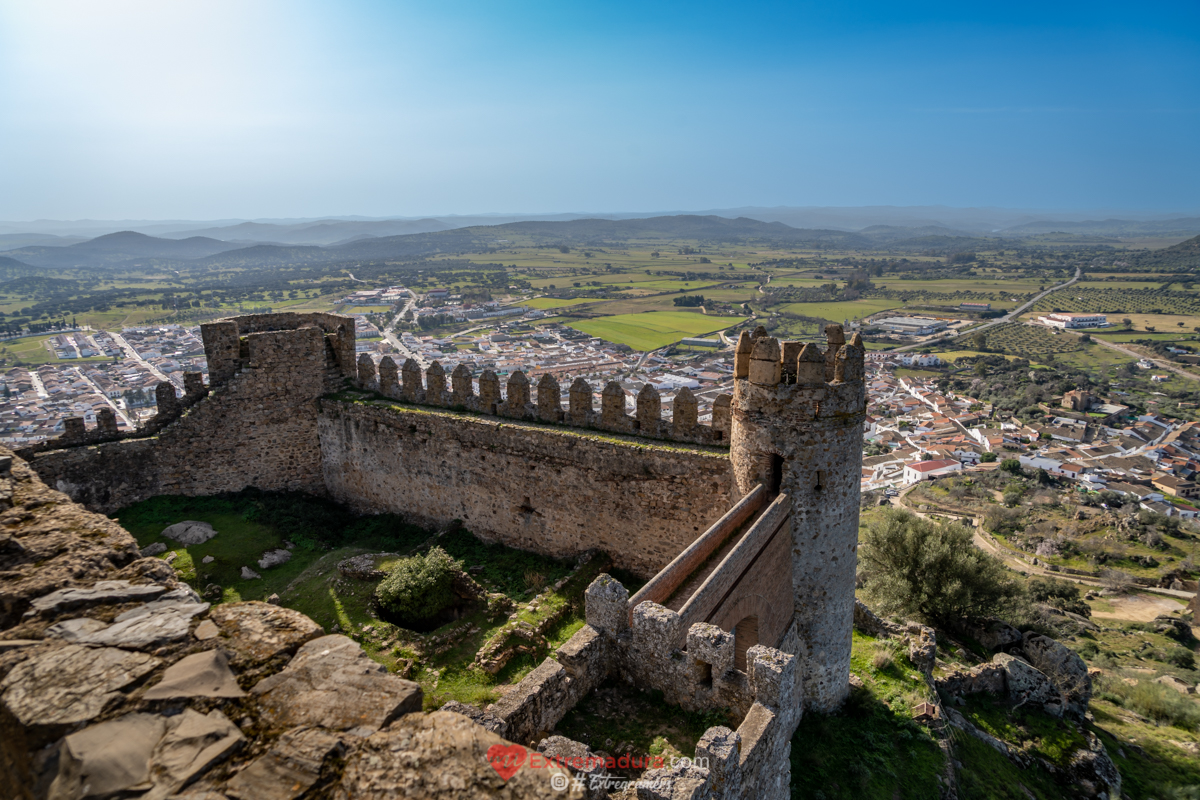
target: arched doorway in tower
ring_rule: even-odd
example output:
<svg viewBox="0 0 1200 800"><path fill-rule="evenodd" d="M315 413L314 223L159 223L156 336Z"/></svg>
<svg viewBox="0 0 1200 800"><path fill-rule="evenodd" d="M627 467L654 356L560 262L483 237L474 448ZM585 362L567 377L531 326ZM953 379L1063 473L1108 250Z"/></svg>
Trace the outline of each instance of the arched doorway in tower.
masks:
<svg viewBox="0 0 1200 800"><path fill-rule="evenodd" d="M741 620L734 628L735 646L734 668L745 673L747 669L746 656L748 649L759 643L758 622L758 616L748 616Z"/></svg>

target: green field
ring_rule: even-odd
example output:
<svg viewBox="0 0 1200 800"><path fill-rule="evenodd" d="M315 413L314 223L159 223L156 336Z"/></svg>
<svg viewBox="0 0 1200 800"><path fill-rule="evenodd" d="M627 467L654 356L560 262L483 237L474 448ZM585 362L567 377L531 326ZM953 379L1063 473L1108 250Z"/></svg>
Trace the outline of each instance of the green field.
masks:
<svg viewBox="0 0 1200 800"><path fill-rule="evenodd" d="M645 351L660 348L684 338L710 333L736 325L743 318L733 317L712 317L692 312L647 312L636 314L626 314L568 323L570 327L614 343L627 345L636 350Z"/></svg>
<svg viewBox="0 0 1200 800"><path fill-rule="evenodd" d="M840 323L846 319L858 319L890 309L899 308L902 304L898 301L883 299L863 299L852 301L806 303L791 303L778 307L780 311L807 316L821 318Z"/></svg>
<svg viewBox="0 0 1200 800"><path fill-rule="evenodd" d="M53 351L46 346L46 341L56 334L52 334L0 342L0 355L28 365L54 364L60 366L67 366L90 362L102 362L111 361L109 357L104 356L59 360Z"/></svg>
<svg viewBox="0 0 1200 800"><path fill-rule="evenodd" d="M591 303L602 302L600 299L584 298L566 298L562 299L545 297L541 297L523 301L520 305L524 305L537 309L552 309Z"/></svg>

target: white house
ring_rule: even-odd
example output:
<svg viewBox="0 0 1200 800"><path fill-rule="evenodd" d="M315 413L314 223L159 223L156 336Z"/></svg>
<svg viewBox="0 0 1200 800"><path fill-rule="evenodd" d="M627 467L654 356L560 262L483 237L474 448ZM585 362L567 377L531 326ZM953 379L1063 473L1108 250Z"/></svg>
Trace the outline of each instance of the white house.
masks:
<svg viewBox="0 0 1200 800"><path fill-rule="evenodd" d="M942 459L917 462L905 466L903 474L906 483L913 483L923 480L930 480L952 472L962 471L962 465L959 461L951 459Z"/></svg>

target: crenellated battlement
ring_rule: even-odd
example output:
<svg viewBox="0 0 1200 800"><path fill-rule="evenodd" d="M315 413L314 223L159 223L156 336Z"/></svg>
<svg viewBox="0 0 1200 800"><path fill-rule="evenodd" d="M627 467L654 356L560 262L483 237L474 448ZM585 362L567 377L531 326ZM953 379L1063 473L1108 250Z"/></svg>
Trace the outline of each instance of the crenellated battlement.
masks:
<svg viewBox="0 0 1200 800"><path fill-rule="evenodd" d="M602 389L599 411L595 408L593 387L585 380L578 377L569 388L567 408L563 408L562 388L553 375L545 374L538 380L535 398L531 381L521 370L509 376L502 394L500 378L492 370L485 370L476 381L466 365L458 365L451 375L448 387L444 368L435 360L423 375L416 361L410 357L398 368L391 356L384 356L377 366L369 354L361 354L358 359L357 382L360 387L403 402L446 408L455 408L512 419L564 425L688 443L725 445L729 444L731 395L721 395L714 401L712 423L707 426L698 422L698 403L690 389L682 388L673 399L670 419L663 417L660 393L647 383L637 395L635 414L626 413L625 390L614 380Z"/></svg>
<svg viewBox="0 0 1200 800"><path fill-rule="evenodd" d="M754 407L788 414L792 422L812 421L820 418L855 417L865 413L865 353L860 334L855 334L847 343L841 325L830 325L826 327L827 347L823 352L817 344L778 340L769 336L761 325L753 332L744 331L740 334L735 353L735 384L734 403L750 409Z"/></svg>

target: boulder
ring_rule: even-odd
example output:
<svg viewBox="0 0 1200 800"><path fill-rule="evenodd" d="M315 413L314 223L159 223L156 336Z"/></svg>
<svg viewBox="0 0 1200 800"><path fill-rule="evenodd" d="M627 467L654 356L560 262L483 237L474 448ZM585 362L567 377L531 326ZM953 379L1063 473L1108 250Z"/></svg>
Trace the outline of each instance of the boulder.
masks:
<svg viewBox="0 0 1200 800"><path fill-rule="evenodd" d="M243 566L241 569L240 576L242 580L252 580L261 578L261 575L247 567Z"/></svg>
<svg viewBox="0 0 1200 800"><path fill-rule="evenodd" d="M236 679L229 667L227 658L223 652L216 650L192 654L184 658L167 669L159 683L151 687L142 697L146 700L204 697L211 698L240 698L246 694L238 687Z"/></svg>
<svg viewBox="0 0 1200 800"><path fill-rule="evenodd" d="M208 564L214 562L215 558L211 555L205 555L201 560L201 564Z"/></svg>
<svg viewBox="0 0 1200 800"><path fill-rule="evenodd" d="M143 557L150 557L157 556L167 551L168 549L167 544L160 542L155 542L141 549L140 554Z"/></svg>
<svg viewBox="0 0 1200 800"><path fill-rule="evenodd" d="M186 707L181 714L168 718L168 731L156 750L151 766L151 777L156 789L149 797L165 797L192 782L212 766L227 757L244 743L245 738L239 729L217 709L205 715Z"/></svg>
<svg viewBox="0 0 1200 800"><path fill-rule="evenodd" d="M1021 705L1029 704L1042 707L1053 716L1061 716L1063 712L1062 698L1052 682L1044 673L1017 657L1002 652L993 656L993 663L1004 669L1006 690L1009 701Z"/></svg>
<svg viewBox="0 0 1200 800"><path fill-rule="evenodd" d="M1027 632L1024 637L1022 650L1029 663L1048 677L1066 702L1066 712L1074 717L1082 719L1088 713L1088 706L1092 693L1092 683L1086 663L1075 653L1060 642L1045 636Z"/></svg>
<svg viewBox="0 0 1200 800"><path fill-rule="evenodd" d="M223 790L226 795L237 800L294 800L308 791L321 776L322 771L331 763L344 756L347 748L344 736L320 728L300 727L285 732L271 750L245 767L224 786Z"/></svg>
<svg viewBox="0 0 1200 800"><path fill-rule="evenodd" d="M44 634L47 639L62 639L69 642L79 641L107 628L107 624L98 620L89 618L75 618L56 623L47 628Z"/></svg>
<svg viewBox="0 0 1200 800"><path fill-rule="evenodd" d="M1090 731L1085 731L1089 748L1077 751L1068 768L1068 772L1079 787L1092 796L1099 796L1102 792L1110 798L1121 798L1122 779L1120 773L1099 738Z"/></svg>
<svg viewBox="0 0 1200 800"><path fill-rule="evenodd" d="M260 569L268 569L288 562L291 558L291 552L285 549L273 549L263 554L257 562Z"/></svg>
<svg viewBox="0 0 1200 800"><path fill-rule="evenodd" d="M1189 694L1194 691L1191 685L1174 676L1167 675L1154 679L1154 683L1163 685L1181 694Z"/></svg>
<svg viewBox="0 0 1200 800"><path fill-rule="evenodd" d="M147 654L110 647L96 648L72 644L43 651L16 665L0 683L0 701L19 722L27 727L74 725L90 721L123 699L122 691L130 687L159 666L161 660Z"/></svg>
<svg viewBox="0 0 1200 800"><path fill-rule="evenodd" d="M421 710L423 695L419 684L390 675L384 666L371 660L356 642L343 635L328 635L309 642L302 646L284 670L261 681L252 690L259 699L260 721L270 728L279 730L304 725L313 725L336 730L374 731L405 714Z"/></svg>
<svg viewBox="0 0 1200 800"><path fill-rule="evenodd" d="M370 736L348 757L338 793L341 800L373 800L384 797L454 800L465 797L501 796L514 800L554 797L563 800L583 800L583 789L570 780L567 770L553 766L543 767L531 766L529 755L525 748L512 745L460 715L437 710L427 715L409 715L397 720L386 730ZM492 747L509 748L520 759L513 764L518 767L506 780L492 766L488 754Z"/></svg>
<svg viewBox="0 0 1200 800"><path fill-rule="evenodd" d="M162 531L162 536L185 545L194 545L203 543L215 537L217 533L209 523L189 520L171 525Z"/></svg>
<svg viewBox="0 0 1200 800"><path fill-rule="evenodd" d="M1000 651L1023 641L1022 633L1014 627L998 619L987 619L969 627L968 631L972 637L990 651Z"/></svg>

